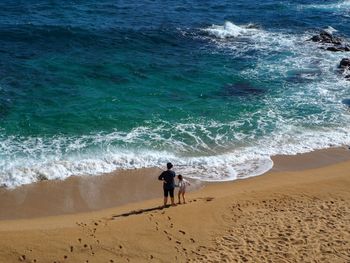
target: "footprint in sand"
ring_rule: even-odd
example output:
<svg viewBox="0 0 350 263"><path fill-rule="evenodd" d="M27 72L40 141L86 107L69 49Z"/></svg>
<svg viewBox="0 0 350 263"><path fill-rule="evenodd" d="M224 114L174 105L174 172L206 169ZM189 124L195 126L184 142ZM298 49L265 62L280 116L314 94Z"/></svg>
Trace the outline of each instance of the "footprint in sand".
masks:
<svg viewBox="0 0 350 263"><path fill-rule="evenodd" d="M180 230L178 231L184 235L186 234L186 232L182 230Z"/></svg>

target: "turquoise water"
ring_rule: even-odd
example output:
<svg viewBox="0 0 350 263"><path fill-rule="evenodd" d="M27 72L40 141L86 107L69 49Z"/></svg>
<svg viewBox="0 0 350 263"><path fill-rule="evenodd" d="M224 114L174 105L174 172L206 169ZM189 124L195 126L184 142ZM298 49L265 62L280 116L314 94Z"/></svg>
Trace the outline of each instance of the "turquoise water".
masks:
<svg viewBox="0 0 350 263"><path fill-rule="evenodd" d="M76 1L68 3L57 1L4 1L0 5L0 183L11 187L36 181L43 175L51 179L80 174L96 175L117 169L162 166L168 161L174 162L175 168L187 176L210 180L232 180L261 174L272 167L271 154L290 154L350 143L349 111L341 104L342 99L350 97L349 82L345 81L337 69L339 62L346 54L323 51L317 44L305 41L322 29L336 30L346 41L349 37L350 1L338 1L330 4L326 1L266 1L262 4L256 1L178 1L174 3L167 1Z"/></svg>

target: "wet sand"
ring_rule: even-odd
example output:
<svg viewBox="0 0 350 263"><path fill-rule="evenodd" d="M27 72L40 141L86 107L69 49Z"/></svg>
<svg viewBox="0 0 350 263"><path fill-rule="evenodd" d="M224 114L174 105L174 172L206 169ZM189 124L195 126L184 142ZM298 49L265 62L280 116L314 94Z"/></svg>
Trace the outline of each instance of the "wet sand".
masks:
<svg viewBox="0 0 350 263"><path fill-rule="evenodd" d="M350 150L341 148L294 156L278 156L274 158L275 166L273 170L262 176L231 182L198 185L199 190L187 194L188 204L160 209L162 189L156 178L160 171L153 169L137 170L97 177L73 177L66 181L46 182L21 187L11 191L1 189L0 204L1 217L0 262L350 262ZM138 191L140 186L151 191Z"/></svg>
<svg viewBox="0 0 350 263"><path fill-rule="evenodd" d="M9 219L17 219L69 214L86 212L98 210L135 202L156 198L162 195L163 191L161 187L162 183L156 179L162 171L160 168L149 168L147 169L123 170L110 173L99 176L73 176L65 180L42 181L42 182L22 186L12 190L4 189L0 189L0 220ZM204 184L199 181L191 180L191 188L188 190L194 190L199 188Z"/></svg>

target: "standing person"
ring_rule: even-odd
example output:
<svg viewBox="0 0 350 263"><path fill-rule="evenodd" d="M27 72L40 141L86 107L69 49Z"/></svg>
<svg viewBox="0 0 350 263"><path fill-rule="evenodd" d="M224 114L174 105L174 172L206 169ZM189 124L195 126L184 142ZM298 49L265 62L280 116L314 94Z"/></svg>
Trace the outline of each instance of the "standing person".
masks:
<svg viewBox="0 0 350 263"><path fill-rule="evenodd" d="M181 204L180 196L182 195L184 205L185 203L186 205L185 197L186 189L187 185L191 185L190 184L186 179L184 179L182 175L178 175L179 182L178 183L179 190L178 193L178 204Z"/></svg>
<svg viewBox="0 0 350 263"><path fill-rule="evenodd" d="M173 166L170 162L168 163L167 164L167 171L163 171L158 178L159 180L163 181L164 199L164 208L167 204L168 198L169 193L170 195L171 201L171 205L173 206L177 205L174 202L174 193L175 183L174 179L176 175L175 176L175 172L171 170Z"/></svg>

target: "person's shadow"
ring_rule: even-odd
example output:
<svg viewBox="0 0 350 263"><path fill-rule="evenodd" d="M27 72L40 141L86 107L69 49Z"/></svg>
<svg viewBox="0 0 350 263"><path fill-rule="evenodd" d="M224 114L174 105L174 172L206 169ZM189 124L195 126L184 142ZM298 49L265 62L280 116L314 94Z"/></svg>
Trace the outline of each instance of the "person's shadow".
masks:
<svg viewBox="0 0 350 263"><path fill-rule="evenodd" d="M167 205L164 207L165 206L160 206L149 208L141 209L137 210L133 210L129 212L124 213L116 215L112 215L112 219L114 219L120 217L125 217L133 215L143 214L144 213L158 210L162 210L171 206L172 205Z"/></svg>

